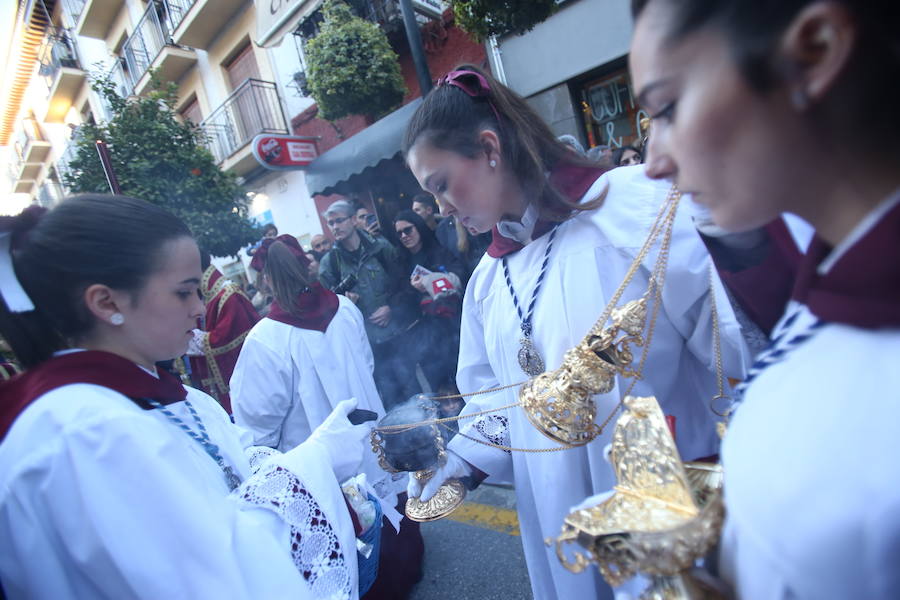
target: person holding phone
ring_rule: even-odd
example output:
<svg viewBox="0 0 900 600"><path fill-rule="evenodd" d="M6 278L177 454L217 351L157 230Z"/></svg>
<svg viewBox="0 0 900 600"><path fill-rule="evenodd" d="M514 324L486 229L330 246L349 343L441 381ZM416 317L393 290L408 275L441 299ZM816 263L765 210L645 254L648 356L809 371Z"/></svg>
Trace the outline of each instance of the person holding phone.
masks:
<svg viewBox="0 0 900 600"><path fill-rule="evenodd" d="M398 211L394 218L394 229L402 247L400 251L406 270L410 275L407 291L413 304L418 307L417 322L410 331L408 348L413 360L420 365L433 390L453 388L459 346L460 312L462 300L462 283L466 268L457 258L438 243L435 234L421 217L410 209Z"/></svg>

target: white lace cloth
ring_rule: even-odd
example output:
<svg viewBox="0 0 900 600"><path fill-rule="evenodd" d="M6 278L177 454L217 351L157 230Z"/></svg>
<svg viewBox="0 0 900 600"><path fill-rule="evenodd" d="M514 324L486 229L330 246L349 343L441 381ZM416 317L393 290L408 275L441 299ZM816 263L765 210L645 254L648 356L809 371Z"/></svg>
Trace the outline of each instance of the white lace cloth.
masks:
<svg viewBox="0 0 900 600"><path fill-rule="evenodd" d="M254 447L247 449L253 474L237 491L241 499L249 504L270 510L290 526L291 555L298 570L309 584L314 597L349 599L353 589L349 566L338 536L319 504L297 476L268 458L281 453L271 448Z"/></svg>
<svg viewBox="0 0 900 600"><path fill-rule="evenodd" d="M485 439L494 444L510 447L510 443L508 423L508 419L504 416L495 414L488 414L478 418L473 425L474 429L478 431ZM509 455L511 450L503 450Z"/></svg>

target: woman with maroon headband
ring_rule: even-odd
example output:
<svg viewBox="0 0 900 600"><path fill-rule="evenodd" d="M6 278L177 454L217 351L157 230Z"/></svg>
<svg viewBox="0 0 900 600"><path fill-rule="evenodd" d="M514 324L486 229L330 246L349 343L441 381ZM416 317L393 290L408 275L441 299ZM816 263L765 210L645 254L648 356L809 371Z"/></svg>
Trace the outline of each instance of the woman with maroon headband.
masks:
<svg viewBox="0 0 900 600"><path fill-rule="evenodd" d="M464 414L506 406L518 400L516 384L533 375L560 367L564 353L581 342L625 278L667 197L670 185L648 179L642 166L605 170L578 158L562 144L526 102L478 68L466 66L451 72L431 91L408 124L404 145L408 164L422 187L436 197L445 215L453 215L473 233L493 232L493 242L469 281L464 299L457 384L463 394L509 385L506 389L467 398ZM533 427L520 407L461 421L461 433L448 444L448 462L424 487L412 478L409 493L428 500L445 479L485 474L514 483L525 554L534 595L538 599L611 598L612 591L596 573L575 575L566 570L543 539L556 535L569 509L588 495L610 490L616 482L601 450L611 437L610 427L588 445L557 452L508 452L504 447L544 450L560 447ZM677 440L683 456L688 460L716 453L715 417L707 406L717 388L710 313L710 259L685 206L676 213L661 308L637 396L655 394L668 414L676 417ZM720 283L713 277L719 306L726 373L741 377L745 350L739 328ZM654 251L643 260L619 304L639 298L647 289L657 255ZM608 393L595 396L598 424L614 413L630 381L624 379Z"/></svg>
<svg viewBox="0 0 900 600"><path fill-rule="evenodd" d="M636 24L630 59L635 92L653 119L649 145L649 174L672 179L708 209L717 225L732 231L747 231L785 212L795 213L814 226L817 233L805 256L789 307L770 344L751 369L722 447L727 515L721 551L721 573L742 599L896 599L900 589L900 368L900 146L896 143L900 129L900 4L891 0L641 0L634 2Z"/></svg>
<svg viewBox="0 0 900 600"><path fill-rule="evenodd" d="M210 396L184 385L154 364L183 354L204 306L198 292L201 275L200 253L186 226L173 215L149 203L125 197L84 195L67 199L43 217L37 208L0 220L0 331L27 372L0 385L0 581L8 598L357 598L357 555L353 522L338 483L357 472L369 427L351 425L346 416L355 406L355 400L342 401L306 442L283 453L254 447L249 435L233 425L220 405Z"/></svg>

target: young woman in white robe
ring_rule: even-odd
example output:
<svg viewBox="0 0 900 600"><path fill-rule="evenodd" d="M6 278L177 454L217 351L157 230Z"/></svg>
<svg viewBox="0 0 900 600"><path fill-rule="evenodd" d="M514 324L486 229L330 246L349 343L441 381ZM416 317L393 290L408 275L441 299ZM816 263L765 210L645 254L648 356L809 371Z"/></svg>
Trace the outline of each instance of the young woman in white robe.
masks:
<svg viewBox="0 0 900 600"><path fill-rule="evenodd" d="M149 203L118 196L70 197L44 217L37 207L0 222L0 332L28 371L0 386L0 580L7 598L357 598L357 561L354 526L338 483L358 471L370 427L351 425L346 416L356 405L354 400L343 401L305 443L282 452L254 447L250 434L234 426L215 399L185 386L154 363L183 354L204 304L197 293L201 275L199 252L186 226L173 215Z"/></svg>
<svg viewBox="0 0 900 600"><path fill-rule="evenodd" d="M251 432L256 445L267 446L283 451L303 443L344 398L357 398L359 408L371 411L380 419L385 413L373 379L374 362L362 315L353 302L326 289L309 274L310 261L294 236L283 235L271 240L265 240L255 254L251 266L263 276L275 299L268 315L252 328L245 339L230 382L235 423ZM378 579L395 579L391 597L404 597L419 574L424 547L417 523L402 520L401 540L395 548L394 531L382 531L384 555L402 552L405 565L392 574L386 564ZM399 494L405 491L406 479L398 474L387 473L379 465L376 455L369 450L364 456L361 468L394 528L400 528L400 515L396 509ZM376 597L385 582L379 581L367 597Z"/></svg>
<svg viewBox="0 0 900 600"><path fill-rule="evenodd" d="M517 360L522 325L504 271L504 262L523 312L539 282L542 262L548 261L533 313L532 340L548 371L559 367L566 351L580 343L624 279L668 194L669 186L646 178L642 167L619 168L607 173L569 153L524 101L476 68L464 66L445 77L426 99L409 124L405 141L407 161L422 187L436 197L445 215L453 215L473 232L493 231L494 241L472 276L465 294L457 383L462 394L515 384L528 378ZM449 443L448 462L424 488L412 479L409 494L428 499L445 479L468 475L489 476L514 482L523 544L533 591L536 599L612 598L612 591L595 571L575 575L567 571L544 539L559 535L565 515L587 496L612 489L616 479L602 452L611 435L611 426L587 446L556 452L510 452L458 436ZM668 268L652 344L636 395L656 395L666 413L676 417L676 437L683 457L689 460L716 454L718 445L709 404L717 389L710 297L712 263L692 223L687 205L675 217ZM559 447L534 428L520 407L459 422L461 433L484 442L532 450ZM721 347L726 376L741 377L748 354L721 283L712 275L720 321ZM499 407L518 401L518 387L468 398L463 415ZM648 255L621 299L621 304L640 297L646 290L658 253ZM630 382L621 379L611 392L595 397L598 425L615 410Z"/></svg>
<svg viewBox="0 0 900 600"><path fill-rule="evenodd" d="M844 2L729 0L719 2L651 0L635 3L636 25L630 62L636 92L653 119L648 173L672 179L708 207L717 225L735 232L753 228L785 211L801 216L817 229L795 286L794 299L775 333L775 339L751 369L722 447L727 515L720 559L721 573L740 599L888 599L900 595L900 411L898 358L900 354L900 151L896 142L900 128L900 64L897 2L873 0Z"/></svg>

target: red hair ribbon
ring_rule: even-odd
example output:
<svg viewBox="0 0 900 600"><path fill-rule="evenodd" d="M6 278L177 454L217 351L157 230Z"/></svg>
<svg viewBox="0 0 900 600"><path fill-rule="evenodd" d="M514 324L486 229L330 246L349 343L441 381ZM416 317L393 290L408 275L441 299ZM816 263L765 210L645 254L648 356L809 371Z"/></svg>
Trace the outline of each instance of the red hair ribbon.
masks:
<svg viewBox="0 0 900 600"><path fill-rule="evenodd" d="M459 88L472 98L485 98L494 113L499 125L502 124L500 115L491 99L491 88L486 78L481 74L475 71L469 70L455 70L448 73L438 80L438 86L447 85L453 86Z"/></svg>

